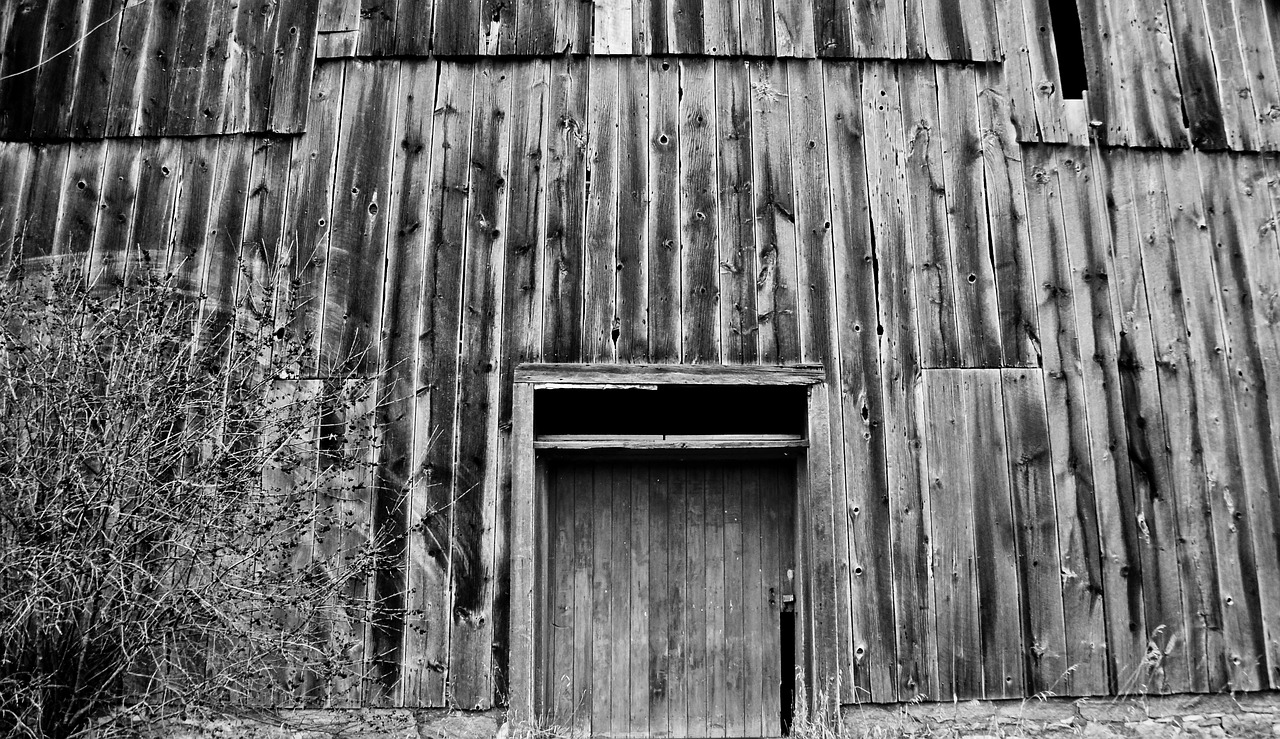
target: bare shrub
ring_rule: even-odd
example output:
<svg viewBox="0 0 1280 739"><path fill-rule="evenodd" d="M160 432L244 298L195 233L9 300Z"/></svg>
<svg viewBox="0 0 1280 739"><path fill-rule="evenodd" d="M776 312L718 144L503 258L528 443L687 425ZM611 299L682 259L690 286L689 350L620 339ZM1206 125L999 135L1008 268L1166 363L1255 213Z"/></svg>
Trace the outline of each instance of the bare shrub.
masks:
<svg viewBox="0 0 1280 739"><path fill-rule="evenodd" d="M351 507L366 494L373 447L371 382L342 368L318 371L310 337L292 334L289 281L240 270L238 304L220 308L208 298L183 297L166 276L138 276L121 285L93 286L76 270L0 283L0 664L0 736L37 738L129 734L139 726L188 714L233 711L238 707L342 704L360 686L363 649L355 625L375 617L364 586L379 565L380 549Z"/></svg>

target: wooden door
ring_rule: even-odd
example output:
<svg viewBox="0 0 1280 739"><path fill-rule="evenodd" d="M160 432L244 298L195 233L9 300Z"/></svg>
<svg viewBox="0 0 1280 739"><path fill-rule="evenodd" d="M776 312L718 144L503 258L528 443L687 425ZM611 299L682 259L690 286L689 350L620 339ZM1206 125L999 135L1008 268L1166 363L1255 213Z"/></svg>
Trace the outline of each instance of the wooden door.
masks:
<svg viewBox="0 0 1280 739"><path fill-rule="evenodd" d="M793 662L783 656L784 629L794 622L782 614L790 608L794 567L794 463L729 460L710 461L586 460L554 463L549 471L547 578L538 688L542 712L550 723L594 736L765 737L782 735L782 674Z"/></svg>

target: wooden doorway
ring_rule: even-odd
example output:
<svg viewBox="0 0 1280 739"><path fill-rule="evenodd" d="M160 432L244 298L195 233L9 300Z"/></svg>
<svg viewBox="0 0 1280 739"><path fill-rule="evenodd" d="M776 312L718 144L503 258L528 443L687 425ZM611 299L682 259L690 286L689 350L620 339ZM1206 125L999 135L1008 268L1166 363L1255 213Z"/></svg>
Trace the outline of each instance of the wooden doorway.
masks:
<svg viewBox="0 0 1280 739"><path fill-rule="evenodd" d="M675 459L647 456L626 458L570 457L549 463L547 481L547 588L540 651L539 713L549 722L592 736L747 737L781 736L789 717L795 661L795 460Z"/></svg>

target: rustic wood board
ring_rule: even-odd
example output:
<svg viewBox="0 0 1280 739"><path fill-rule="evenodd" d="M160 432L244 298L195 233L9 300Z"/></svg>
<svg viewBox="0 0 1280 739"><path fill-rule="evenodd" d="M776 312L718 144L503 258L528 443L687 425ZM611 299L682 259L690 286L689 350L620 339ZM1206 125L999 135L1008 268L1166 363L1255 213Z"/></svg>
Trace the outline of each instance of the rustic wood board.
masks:
<svg viewBox="0 0 1280 739"><path fill-rule="evenodd" d="M643 362L649 359L648 292L648 240L650 171L648 157L649 143L649 63L643 59L629 59L622 62L620 90L627 90L630 94L620 95L619 158L618 184L619 193L615 280L616 284L614 351L619 362Z"/></svg>
<svg viewBox="0 0 1280 739"><path fill-rule="evenodd" d="M1074 306L1074 287L1065 231L1059 170L1062 165L1057 151L1035 148L1023 150L1033 262L1037 282L1042 288L1038 310L1042 346L1049 427L1049 445L1056 496L1066 634L1066 670L1054 681L1062 695L1100 695L1108 691L1107 638L1103 597L1105 593L1094 488L1092 451L1089 444L1086 390L1083 383L1083 361Z"/></svg>
<svg viewBox="0 0 1280 739"><path fill-rule="evenodd" d="M29 213L26 202L32 180L31 167L34 151L32 147L21 143L5 142L0 144L0 274L7 276L23 254L23 237Z"/></svg>
<svg viewBox="0 0 1280 739"><path fill-rule="evenodd" d="M681 343L682 362L692 364L715 364L721 362L719 326L720 289L717 220L718 203L717 199L715 77L711 60L682 60L680 64L681 76L679 158L681 301L682 334Z"/></svg>
<svg viewBox="0 0 1280 739"><path fill-rule="evenodd" d="M580 361L582 344L584 218L587 165L587 143L588 66L560 60L552 68L550 117L556 124L547 137L547 202L544 274L544 296L543 355L549 361Z"/></svg>
<svg viewBox="0 0 1280 739"><path fill-rule="evenodd" d="M1190 690L1186 643L1187 623L1183 611L1173 471L1165 449L1169 448L1156 368L1138 209L1142 206L1134 171L1149 175L1151 169L1136 170L1133 159L1160 156L1116 151L1097 158L1097 164L1104 172L1112 246L1112 293L1116 306L1117 360L1137 518L1139 523L1142 584L1149 644L1159 649L1160 659L1136 675L1142 679L1134 691L1177 692Z"/></svg>
<svg viewBox="0 0 1280 739"><path fill-rule="evenodd" d="M98 224L103 173L107 155L107 141L99 141L70 147L64 176L59 188L60 194L54 230L52 252L60 266L80 269L86 267Z"/></svg>
<svg viewBox="0 0 1280 739"><path fill-rule="evenodd" d="M1134 81L1131 77L1134 71L1125 61L1127 49L1122 47L1119 37L1122 31L1114 16L1117 10L1104 0L1080 0L1077 5L1084 48L1084 60L1088 82L1084 95L1087 100L1090 120L1101 124L1092 128L1100 143L1115 146L1129 145L1134 134L1130 108Z"/></svg>
<svg viewBox="0 0 1280 739"><path fill-rule="evenodd" d="M720 336L723 361L730 364L752 364L758 355L758 328L755 301L756 249L753 210L751 103L747 63L728 60L715 60L718 181L718 208L720 303Z"/></svg>
<svg viewBox="0 0 1280 739"><path fill-rule="evenodd" d="M30 74L36 77L32 97L23 103L31 107L31 124L29 135L35 139L51 138L66 130L75 92L75 79L77 71L77 54L59 53L75 45L76 40L84 33L84 12L89 4L76 3L72 0L49 0L44 3L45 21L40 43L39 67Z"/></svg>
<svg viewBox="0 0 1280 739"><path fill-rule="evenodd" d="M791 161L787 75L783 63L763 62L751 68L753 175L755 203L757 266L757 307L761 363L782 364L798 361L800 357L799 310L797 291L797 242L793 180L790 168L780 164Z"/></svg>
<svg viewBox="0 0 1280 739"><path fill-rule="evenodd" d="M87 29L99 28L82 42L77 52L76 79L74 100L65 120L59 127L59 132L75 137L98 137L104 135L107 127L111 86L117 57L116 48L124 15L124 0L94 0L88 7L85 25ZM0 39L5 33L0 29Z"/></svg>
<svg viewBox="0 0 1280 739"><path fill-rule="evenodd" d="M120 284L125 280L127 263L136 255L133 234L135 220L134 215L140 188L143 142L131 141L108 141L103 169L101 189L97 206L100 211L96 226L87 236L91 241L87 276L90 282L108 286ZM0 224L0 235L4 228Z"/></svg>
<svg viewBox="0 0 1280 739"><path fill-rule="evenodd" d="M679 233L680 223L680 206L677 189L671 186L678 179L680 143L679 134L679 70L676 62L656 59L649 62L649 99L650 103L648 165L649 174L648 189L649 213L647 241L648 313L648 356L652 362L679 362L681 329Z"/></svg>
<svg viewBox="0 0 1280 739"><path fill-rule="evenodd" d="M1219 96L1219 91L1202 2L1191 1L1183 3L1177 2L1167 4L1170 28L1192 145L1202 149L1221 149L1229 146L1224 118L1223 104Z"/></svg>
<svg viewBox="0 0 1280 739"><path fill-rule="evenodd" d="M476 93L472 124L472 157L490 163L484 168L473 167L467 188L470 198L466 233L456 417L458 444L453 481L453 600L449 671L454 701L461 706L486 708L492 705L494 623L491 617L495 596L494 560L498 487L498 400L502 306L507 206L505 187L509 173L511 116L513 101L513 69L509 63L487 61L477 66L475 83Z"/></svg>
<svg viewBox="0 0 1280 739"><path fill-rule="evenodd" d="M585 231L582 261L582 359L588 362L613 362L615 355L615 314L617 260L619 192L618 181L619 139L621 131L620 59L597 56L590 61L590 83L585 130L587 145L586 158Z"/></svg>
<svg viewBox="0 0 1280 739"><path fill-rule="evenodd" d="M912 236L905 211L908 195L905 170L898 165L906 151L903 139L901 94L896 70L888 64L870 63L864 66L862 94L870 208L880 274L879 324L885 328L880 343L880 374L883 397L890 532L894 611L896 615L896 695L899 700L936 697L937 638L926 623L933 615L932 592L926 547L927 523L920 452L920 420L915 398L920 371L915 290L912 281Z"/></svg>

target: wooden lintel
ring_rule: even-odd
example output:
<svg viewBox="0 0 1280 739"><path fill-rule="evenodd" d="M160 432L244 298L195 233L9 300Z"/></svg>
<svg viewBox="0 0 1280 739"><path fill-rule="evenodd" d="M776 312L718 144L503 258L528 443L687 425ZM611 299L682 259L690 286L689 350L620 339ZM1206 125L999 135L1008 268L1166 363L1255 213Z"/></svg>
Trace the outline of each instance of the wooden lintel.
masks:
<svg viewBox="0 0 1280 739"><path fill-rule="evenodd" d="M686 450L803 448L808 446L808 441L800 435L762 434L757 435L550 435L539 437L534 442L535 449L587 450L592 449L636 450Z"/></svg>
<svg viewBox="0 0 1280 739"><path fill-rule="evenodd" d="M720 365L644 365L540 364L529 363L518 366L515 371L515 383L552 384L691 384L764 385L814 385L824 381L824 370L821 365L811 364L782 366Z"/></svg>

